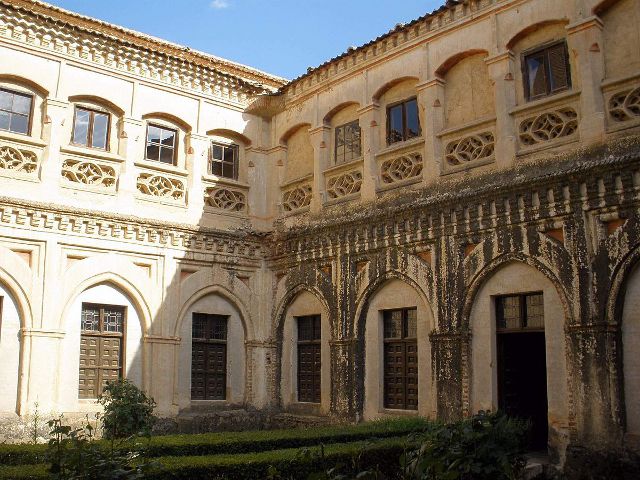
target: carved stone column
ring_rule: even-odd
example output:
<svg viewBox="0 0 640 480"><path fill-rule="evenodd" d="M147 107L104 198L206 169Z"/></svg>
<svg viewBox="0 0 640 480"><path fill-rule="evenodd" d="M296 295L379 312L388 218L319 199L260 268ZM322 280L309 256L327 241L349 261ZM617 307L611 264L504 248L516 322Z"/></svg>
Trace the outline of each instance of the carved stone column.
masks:
<svg viewBox="0 0 640 480"><path fill-rule="evenodd" d="M330 411L331 415L341 419L353 420L356 413L356 398L354 372L355 339L348 338L330 341L331 367L331 396Z"/></svg>
<svg viewBox="0 0 640 480"><path fill-rule="evenodd" d="M204 189L202 181L202 177L207 171L208 154L210 141L207 136L190 133L186 139L188 147L186 161L186 168L189 173L187 184L188 209L191 215L197 218L202 215L204 207Z"/></svg>
<svg viewBox="0 0 640 480"><path fill-rule="evenodd" d="M64 127L64 123L67 118L67 109L70 107L68 102L52 98L48 98L44 100L45 110L45 133L43 139L47 142L42 161L41 178L44 188L49 192L53 192L59 189L60 184L62 160L60 154L60 149L65 136L63 133Z"/></svg>
<svg viewBox="0 0 640 480"><path fill-rule="evenodd" d="M466 333L442 332L433 332L429 337L431 342L432 362L434 381L436 388L436 409L438 419L449 422L470 414L470 335Z"/></svg>
<svg viewBox="0 0 640 480"><path fill-rule="evenodd" d="M142 388L155 398L159 400L157 408L158 413L162 415L177 415L179 408L176 398L177 394L176 388L178 384L177 378L167 377L167 371L174 375L179 374L176 364L178 357L178 352L181 342L181 338L156 335L144 335L143 340L143 346L139 354L143 368L142 377Z"/></svg>
<svg viewBox="0 0 640 480"><path fill-rule="evenodd" d="M602 35L603 23L598 17L592 16L567 26L569 53L574 56L576 69L575 75L580 79L580 86L576 87L577 79L573 79L574 88L580 88L580 117L579 128L581 141L593 142L603 138L605 130L605 108L601 85L605 75L604 68L603 43Z"/></svg>
<svg viewBox="0 0 640 480"><path fill-rule="evenodd" d="M125 202L130 202L130 198L136 194L137 190L137 168L134 166L136 161L143 159L146 140L145 136L144 123L140 120L132 118L123 118L122 121L120 149L120 155L124 157L125 161L121 168L118 186L120 196L125 198Z"/></svg>
<svg viewBox="0 0 640 480"><path fill-rule="evenodd" d="M587 446L591 443L598 449L607 444L614 448L620 445L623 433L623 409L621 383L619 361L621 347L618 326L602 323L585 325L572 325L567 328L568 364L570 400L570 426L574 437Z"/></svg>
<svg viewBox="0 0 640 480"><path fill-rule="evenodd" d="M437 180L441 173L442 169L441 161L443 157L441 140L436 135L443 130L445 122L444 106L445 96L445 82L439 78L434 78L420 84L416 87L418 94L418 105L421 110L420 115L420 119L422 131L422 135L425 140L423 159L423 184L427 185L432 183Z"/></svg>
<svg viewBox="0 0 640 480"><path fill-rule="evenodd" d="M486 59L490 76L494 83L495 107L496 120L495 151L496 164L502 168L515 164L517 140L517 134L514 120L510 113L516 105L516 89L514 84L515 72L515 63L513 54L509 52L504 52Z"/></svg>
<svg viewBox="0 0 640 480"><path fill-rule="evenodd" d="M329 164L329 154L330 136L331 128L325 125L322 125L309 130L310 138L314 151L313 186L312 198L310 208L313 213L318 213L322 208L325 198L325 187L324 172Z"/></svg>
<svg viewBox="0 0 640 480"><path fill-rule="evenodd" d="M371 103L358 110L361 133L363 164L363 181L361 191L361 198L366 201L375 199L378 173L375 155L379 148L379 135L380 128L385 128L381 124L379 104L375 103Z"/></svg>

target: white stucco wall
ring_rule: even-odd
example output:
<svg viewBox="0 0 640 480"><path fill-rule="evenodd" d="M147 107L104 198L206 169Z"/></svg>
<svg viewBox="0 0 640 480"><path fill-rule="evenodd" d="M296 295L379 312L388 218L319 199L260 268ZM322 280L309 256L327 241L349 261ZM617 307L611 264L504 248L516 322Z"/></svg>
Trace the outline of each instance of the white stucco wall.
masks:
<svg viewBox="0 0 640 480"><path fill-rule="evenodd" d="M14 300L7 290L0 283L0 296L2 303L0 322L0 382L2 393L0 396L0 412L16 412L16 401L18 394L18 383L20 352L20 339L19 335L20 325L20 320L17 306Z"/></svg>

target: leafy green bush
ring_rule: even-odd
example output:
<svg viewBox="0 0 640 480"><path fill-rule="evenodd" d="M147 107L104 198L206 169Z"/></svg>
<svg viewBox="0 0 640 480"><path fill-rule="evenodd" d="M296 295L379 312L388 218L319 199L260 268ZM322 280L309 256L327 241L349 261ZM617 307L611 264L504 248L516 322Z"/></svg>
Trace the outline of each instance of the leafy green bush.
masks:
<svg viewBox="0 0 640 480"><path fill-rule="evenodd" d="M528 424L522 421L511 419L502 414L493 414L486 412L480 412L472 418L446 425L442 424L430 431L423 439L420 447L403 455L401 462L406 478L418 480L513 480L519 477L526 463L523 455Z"/></svg>
<svg viewBox="0 0 640 480"><path fill-rule="evenodd" d="M104 410L102 417L103 436L108 439L124 438L136 435L149 435L156 420L153 415L153 411L156 405L155 401L144 392L126 379L120 379L108 383L103 392L98 398L98 402L103 406Z"/></svg>

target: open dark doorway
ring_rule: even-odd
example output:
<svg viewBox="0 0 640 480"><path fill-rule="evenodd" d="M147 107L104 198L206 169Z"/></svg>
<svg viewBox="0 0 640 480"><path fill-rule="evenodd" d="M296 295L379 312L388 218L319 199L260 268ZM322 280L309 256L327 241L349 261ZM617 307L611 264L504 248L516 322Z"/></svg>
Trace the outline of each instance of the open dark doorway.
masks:
<svg viewBox="0 0 640 480"><path fill-rule="evenodd" d="M548 416L546 354L544 326L543 301L541 292L532 294L512 295L496 298L498 364L498 392L499 408L510 416L531 420L532 426L529 438L529 448L533 450L543 450L547 448L548 432Z"/></svg>

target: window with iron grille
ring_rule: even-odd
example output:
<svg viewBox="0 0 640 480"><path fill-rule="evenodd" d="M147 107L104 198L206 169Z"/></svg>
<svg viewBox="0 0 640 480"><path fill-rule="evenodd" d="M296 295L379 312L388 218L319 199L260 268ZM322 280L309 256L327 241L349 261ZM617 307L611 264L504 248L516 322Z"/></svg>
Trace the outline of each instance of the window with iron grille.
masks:
<svg viewBox="0 0 640 480"><path fill-rule="evenodd" d="M31 125L31 120L33 101L33 96L8 89L0 88L0 130L8 131L21 134L29 134Z"/></svg>
<svg viewBox="0 0 640 480"><path fill-rule="evenodd" d="M177 147L177 130L153 124L148 124L147 129L145 159L173 165L175 162Z"/></svg>
<svg viewBox="0 0 640 480"><path fill-rule="evenodd" d="M95 399L100 395L107 383L123 377L123 368L126 307L122 306L87 303L82 303L80 326L81 333L80 346L79 384L79 399Z"/></svg>
<svg viewBox="0 0 640 480"><path fill-rule="evenodd" d="M237 179L238 175L239 151L239 146L234 144L228 145L216 143L211 144L210 154L209 173L221 177L233 179Z"/></svg>
<svg viewBox="0 0 640 480"><path fill-rule="evenodd" d="M361 131L358 120L339 126L335 128L335 164L346 163L361 157Z"/></svg>
<svg viewBox="0 0 640 480"><path fill-rule="evenodd" d="M522 330L544 330L544 311L543 294L540 292L532 293L508 295L496 297L496 323L497 331Z"/></svg>
<svg viewBox="0 0 640 480"><path fill-rule="evenodd" d="M569 58L566 43L564 41L550 45L525 53L523 57L523 73L525 93L527 100L533 100L555 94L556 93L567 90L571 87L571 79Z"/></svg>
<svg viewBox="0 0 640 480"><path fill-rule="evenodd" d="M226 400L227 353L227 336L228 316L202 313L192 313L192 355L191 378L191 400Z"/></svg>
<svg viewBox="0 0 640 480"><path fill-rule="evenodd" d="M110 125L110 115L107 113L82 107L75 107L72 143L74 144L97 149L108 150L108 140Z"/></svg>
<svg viewBox="0 0 640 480"><path fill-rule="evenodd" d="M388 106L387 109L387 144L390 145L394 143L408 140L421 135L421 131L419 119L417 99L412 98L402 102Z"/></svg>
<svg viewBox="0 0 640 480"><path fill-rule="evenodd" d="M298 337L297 347L298 371L298 401L303 402L320 403L321 399L321 315L305 316L297 317Z"/></svg>
<svg viewBox="0 0 640 480"><path fill-rule="evenodd" d="M391 409L418 410L418 372L417 337L417 308L404 308L383 311L384 351L384 407Z"/></svg>

